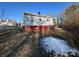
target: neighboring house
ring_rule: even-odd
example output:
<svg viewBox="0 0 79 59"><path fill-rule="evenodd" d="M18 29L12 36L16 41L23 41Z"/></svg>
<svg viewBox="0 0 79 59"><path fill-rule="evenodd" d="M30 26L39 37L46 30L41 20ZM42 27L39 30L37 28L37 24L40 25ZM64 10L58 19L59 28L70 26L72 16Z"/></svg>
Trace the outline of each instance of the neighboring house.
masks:
<svg viewBox="0 0 79 59"><path fill-rule="evenodd" d="M28 13L24 13L23 25L25 29L25 30L29 30L29 31L33 30L37 30L42 31L40 30L48 31L51 25L52 27L54 25L53 20L53 18L49 16L38 14Z"/></svg>
<svg viewBox="0 0 79 59"><path fill-rule="evenodd" d="M0 26L16 26L16 21L7 19L5 20L1 19L0 22Z"/></svg>

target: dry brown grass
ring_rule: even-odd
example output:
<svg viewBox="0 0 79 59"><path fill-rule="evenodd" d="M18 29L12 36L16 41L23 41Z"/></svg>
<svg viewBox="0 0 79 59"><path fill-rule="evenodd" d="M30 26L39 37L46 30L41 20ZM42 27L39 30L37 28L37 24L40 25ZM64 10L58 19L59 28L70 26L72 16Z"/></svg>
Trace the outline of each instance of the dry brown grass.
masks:
<svg viewBox="0 0 79 59"><path fill-rule="evenodd" d="M52 36L60 38L66 40L69 44L70 45L73 47L74 47L78 48L78 44L76 43L77 41L75 37L72 33L62 29L63 28L58 28L56 27L52 30L51 31Z"/></svg>

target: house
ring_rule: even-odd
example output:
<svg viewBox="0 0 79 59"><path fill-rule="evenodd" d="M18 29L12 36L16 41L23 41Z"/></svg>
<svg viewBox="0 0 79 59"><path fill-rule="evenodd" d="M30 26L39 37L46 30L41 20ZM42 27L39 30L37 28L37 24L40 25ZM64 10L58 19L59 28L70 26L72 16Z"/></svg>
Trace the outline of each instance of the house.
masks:
<svg viewBox="0 0 79 59"><path fill-rule="evenodd" d="M25 11L24 15L23 24L24 29L28 31L36 30L41 31L41 30L46 31L48 31L51 25L52 27L54 25L53 20L53 18L49 16L38 14L30 13L26 13Z"/></svg>
<svg viewBox="0 0 79 59"><path fill-rule="evenodd" d="M3 20L5 19L0 19L0 26L16 26L16 21L8 19Z"/></svg>

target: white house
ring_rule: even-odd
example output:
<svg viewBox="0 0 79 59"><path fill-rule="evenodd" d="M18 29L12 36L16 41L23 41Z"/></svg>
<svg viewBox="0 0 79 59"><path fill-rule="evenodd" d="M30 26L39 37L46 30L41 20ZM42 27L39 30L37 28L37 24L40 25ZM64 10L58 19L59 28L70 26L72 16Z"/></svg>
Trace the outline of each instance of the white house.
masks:
<svg viewBox="0 0 79 59"><path fill-rule="evenodd" d="M7 19L3 20L2 18L0 21L0 26L16 26L16 21Z"/></svg>
<svg viewBox="0 0 79 59"><path fill-rule="evenodd" d="M53 20L53 18L49 16L38 14L31 13L27 13L25 12L24 14L23 25L26 31L27 30L35 30L33 29L37 30L35 29L40 30L42 29L47 31L48 29L49 31L49 27L54 25Z"/></svg>

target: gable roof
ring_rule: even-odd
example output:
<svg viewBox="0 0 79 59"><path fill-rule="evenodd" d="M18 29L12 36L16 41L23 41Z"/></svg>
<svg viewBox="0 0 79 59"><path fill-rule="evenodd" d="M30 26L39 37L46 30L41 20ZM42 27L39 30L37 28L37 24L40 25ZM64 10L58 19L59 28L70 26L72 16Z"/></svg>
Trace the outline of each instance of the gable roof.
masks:
<svg viewBox="0 0 79 59"><path fill-rule="evenodd" d="M52 18L52 17L45 15L41 15L32 13L24 12L24 15L28 15L35 16L41 17Z"/></svg>

